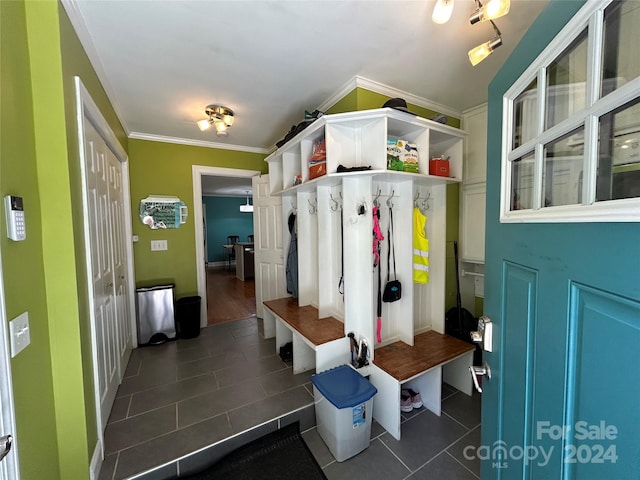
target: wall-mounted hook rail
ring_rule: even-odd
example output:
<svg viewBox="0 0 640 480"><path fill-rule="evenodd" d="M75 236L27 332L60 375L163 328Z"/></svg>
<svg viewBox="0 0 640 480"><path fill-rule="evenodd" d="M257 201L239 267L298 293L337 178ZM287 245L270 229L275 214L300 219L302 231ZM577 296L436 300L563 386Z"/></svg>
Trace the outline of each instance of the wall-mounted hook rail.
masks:
<svg viewBox="0 0 640 480"><path fill-rule="evenodd" d="M376 195L373 201L374 206L379 206L379 198L381 194L381 190L379 187Z"/></svg>
<svg viewBox="0 0 640 480"><path fill-rule="evenodd" d="M330 200L331 204L330 207L331 211L337 211L340 206L340 204L335 198L334 200L333 194L330 193Z"/></svg>
<svg viewBox="0 0 640 480"><path fill-rule="evenodd" d="M421 192L416 192L416 194L414 197L414 206L422 210L429 210L430 207L428 202L429 202L431 195L430 191L426 197L421 198L420 193Z"/></svg>
<svg viewBox="0 0 640 480"><path fill-rule="evenodd" d="M308 199L309 209L309 214L313 215L314 214L316 213L317 209L317 204L316 202L312 203L310 199Z"/></svg>
<svg viewBox="0 0 640 480"><path fill-rule="evenodd" d="M393 206L392 200L395 194L395 192L393 189L392 192L388 199L386 201L387 207L391 209Z"/></svg>

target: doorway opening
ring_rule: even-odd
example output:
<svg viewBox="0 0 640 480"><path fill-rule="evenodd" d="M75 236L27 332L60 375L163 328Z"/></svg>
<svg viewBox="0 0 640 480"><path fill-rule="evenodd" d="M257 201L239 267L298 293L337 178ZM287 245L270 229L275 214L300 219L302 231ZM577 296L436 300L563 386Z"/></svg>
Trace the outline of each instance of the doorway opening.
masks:
<svg viewBox="0 0 640 480"><path fill-rule="evenodd" d="M252 227L248 227L242 233L227 231L227 227L236 230L242 223L239 219L249 220L244 222L252 224L252 213L240 211L240 205L245 203L248 191L252 191L251 178L261 173L258 171L244 170L216 167L193 166L194 216L196 247L198 292L203 301L201 307L201 326L255 316L255 284L252 277L236 274L237 258L232 264L228 258L227 237L233 235L238 236L237 242L249 245L249 235L253 235ZM215 219L213 226L207 219L215 216L215 208L207 207L207 218L204 216L203 195L210 195L215 191L220 198L239 204L235 208L223 207L229 215L217 225ZM220 231L219 235L223 235L224 240L212 239L205 229L205 225L210 232L214 228ZM247 260L252 266L254 262Z"/></svg>

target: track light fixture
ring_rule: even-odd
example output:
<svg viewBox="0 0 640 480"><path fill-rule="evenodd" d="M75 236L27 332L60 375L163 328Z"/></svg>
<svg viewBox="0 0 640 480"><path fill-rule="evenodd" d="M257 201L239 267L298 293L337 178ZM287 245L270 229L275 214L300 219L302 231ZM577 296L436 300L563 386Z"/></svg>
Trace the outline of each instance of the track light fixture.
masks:
<svg viewBox="0 0 640 480"><path fill-rule="evenodd" d="M201 131L207 130L213 125L215 128L218 136L227 136L227 129L233 125L234 121L234 112L229 108L224 106L211 104L205 108L205 112L208 117L209 118L198 121L197 124Z"/></svg>
<svg viewBox="0 0 640 480"><path fill-rule="evenodd" d="M508 14L510 7L510 0L490 0L484 5L478 0L474 0L476 6L476 10L471 16L469 20L472 25L479 22L489 21L494 29L496 35L494 39L483 43L472 49L468 53L469 59L473 66L477 65L502 44L501 33L493 21L494 18L498 18ZM454 2L454 0L437 0L432 15L432 22L440 24L444 24L451 18Z"/></svg>
<svg viewBox="0 0 640 480"><path fill-rule="evenodd" d="M495 35L494 39L485 42L472 49L468 52L469 60L474 67L488 56L497 48L502 44L501 33L493 21L493 18L497 18L507 14L510 7L510 0L490 0L483 6L480 0L475 0L477 10L470 18L470 22L472 25L479 22L489 21L494 29Z"/></svg>
<svg viewBox="0 0 640 480"><path fill-rule="evenodd" d="M489 0L484 6L478 1L476 1L477 9L470 17L470 23L473 24L490 20L504 16L509 12L510 6L510 0Z"/></svg>

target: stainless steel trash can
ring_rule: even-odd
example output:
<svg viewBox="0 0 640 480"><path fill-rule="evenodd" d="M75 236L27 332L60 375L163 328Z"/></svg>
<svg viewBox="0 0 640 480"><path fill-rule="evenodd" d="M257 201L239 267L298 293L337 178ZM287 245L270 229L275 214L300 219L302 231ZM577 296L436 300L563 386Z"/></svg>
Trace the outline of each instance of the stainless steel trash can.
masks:
<svg viewBox="0 0 640 480"><path fill-rule="evenodd" d="M160 285L148 287L136 288L137 310L137 322L138 344L141 345L163 343L170 339L175 338L176 334L174 310L174 284Z"/></svg>

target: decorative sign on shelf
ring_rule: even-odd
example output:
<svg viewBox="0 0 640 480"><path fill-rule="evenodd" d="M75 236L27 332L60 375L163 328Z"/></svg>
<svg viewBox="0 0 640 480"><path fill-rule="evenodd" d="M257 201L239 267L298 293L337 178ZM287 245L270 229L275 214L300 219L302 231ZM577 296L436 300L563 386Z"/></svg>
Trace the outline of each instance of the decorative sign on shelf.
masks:
<svg viewBox="0 0 640 480"><path fill-rule="evenodd" d="M172 196L150 196L141 200L140 205L139 214L141 221L152 229L156 229L179 228L181 224L186 223L188 212L187 206L178 197Z"/></svg>

